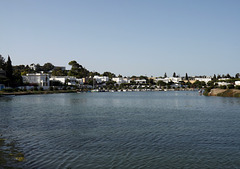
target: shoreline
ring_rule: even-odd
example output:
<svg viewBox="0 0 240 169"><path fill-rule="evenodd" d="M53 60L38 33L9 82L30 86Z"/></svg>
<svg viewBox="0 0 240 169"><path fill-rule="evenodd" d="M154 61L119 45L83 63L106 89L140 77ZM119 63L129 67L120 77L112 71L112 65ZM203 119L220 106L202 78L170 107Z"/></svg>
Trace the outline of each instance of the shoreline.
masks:
<svg viewBox="0 0 240 169"><path fill-rule="evenodd" d="M156 90L145 90L147 89L131 90L100 90L96 91L96 90L64 90L60 90L48 91L50 90L42 91L24 91L6 92L0 91L0 97L3 96L9 96L16 95L14 96L26 95L30 95L45 94L49 94L72 93L76 93L93 92L145 92L154 91L158 92L175 91L199 91L196 89L191 88L189 89L184 89L180 90L174 89Z"/></svg>
<svg viewBox="0 0 240 169"><path fill-rule="evenodd" d="M236 89L211 89L210 92L209 92L204 95L209 96L213 96L228 97L240 97L240 90Z"/></svg>

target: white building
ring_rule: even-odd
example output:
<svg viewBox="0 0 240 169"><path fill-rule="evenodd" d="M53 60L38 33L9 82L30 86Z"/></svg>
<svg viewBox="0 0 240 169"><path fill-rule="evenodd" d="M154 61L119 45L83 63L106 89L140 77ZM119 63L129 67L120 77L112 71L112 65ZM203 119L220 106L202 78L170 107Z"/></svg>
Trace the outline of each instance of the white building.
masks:
<svg viewBox="0 0 240 169"><path fill-rule="evenodd" d="M116 77L111 79L113 80L111 81L114 81L118 84L126 83L130 83L130 79L128 78Z"/></svg>
<svg viewBox="0 0 240 169"><path fill-rule="evenodd" d="M50 81L57 81L63 83L61 84L74 85L83 84L83 79L77 79L76 77L70 76L52 76L50 79Z"/></svg>
<svg viewBox="0 0 240 169"><path fill-rule="evenodd" d="M198 79L198 81L202 81L206 83L206 84L213 79L211 77L207 77L205 78L195 78L196 82Z"/></svg>
<svg viewBox="0 0 240 169"><path fill-rule="evenodd" d="M240 81L235 81L235 85L240 86Z"/></svg>
<svg viewBox="0 0 240 169"><path fill-rule="evenodd" d="M35 84L41 87L45 86L49 86L50 85L49 80L49 74L39 73L35 73L31 74L26 74L26 76L22 76L24 84L25 83Z"/></svg>
<svg viewBox="0 0 240 169"><path fill-rule="evenodd" d="M105 76L98 76L96 75L93 77L94 81L95 79L97 83L103 83L109 81L109 77Z"/></svg>
<svg viewBox="0 0 240 169"><path fill-rule="evenodd" d="M36 65L35 64L31 64L29 67L33 70L35 71L36 69Z"/></svg>
<svg viewBox="0 0 240 169"><path fill-rule="evenodd" d="M142 79L138 80L133 80L137 83L142 84L146 84L146 79Z"/></svg>
<svg viewBox="0 0 240 169"><path fill-rule="evenodd" d="M174 83L178 83L183 80L182 79L181 77L167 77L165 78L157 78L156 77L155 82L162 81L166 83L173 82Z"/></svg>
<svg viewBox="0 0 240 169"><path fill-rule="evenodd" d="M226 86L231 84L232 83L222 82L217 82L218 86Z"/></svg>

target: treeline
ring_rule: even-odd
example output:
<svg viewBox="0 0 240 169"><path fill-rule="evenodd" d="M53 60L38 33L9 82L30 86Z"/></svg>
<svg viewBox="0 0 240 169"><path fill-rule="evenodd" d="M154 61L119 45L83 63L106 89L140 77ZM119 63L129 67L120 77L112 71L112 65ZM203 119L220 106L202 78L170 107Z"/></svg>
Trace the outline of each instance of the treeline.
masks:
<svg viewBox="0 0 240 169"><path fill-rule="evenodd" d="M23 83L22 76L32 73L39 73L41 72L50 74L52 76L73 76L77 78L81 78L98 75L108 76L110 78L115 77L117 76L113 73L109 72L105 72L101 74L97 72L92 72L88 70L76 61L75 60L71 61L68 63L71 67L71 69L69 70L64 70L60 67L57 67L53 65L54 64L48 62L43 65L38 64L24 65L20 65L12 66L12 62L10 56L7 57L7 61L1 54L0 56L0 69L1 73L0 78L0 84L4 84L7 87L15 87L24 85ZM30 67L34 65L34 69Z"/></svg>
<svg viewBox="0 0 240 169"><path fill-rule="evenodd" d="M22 79L21 72L16 69L13 68L12 63L10 56L9 55L6 62L5 59L1 54L0 56L0 69L1 73L0 80L0 84L3 84L8 87L14 87L21 86L23 84Z"/></svg>

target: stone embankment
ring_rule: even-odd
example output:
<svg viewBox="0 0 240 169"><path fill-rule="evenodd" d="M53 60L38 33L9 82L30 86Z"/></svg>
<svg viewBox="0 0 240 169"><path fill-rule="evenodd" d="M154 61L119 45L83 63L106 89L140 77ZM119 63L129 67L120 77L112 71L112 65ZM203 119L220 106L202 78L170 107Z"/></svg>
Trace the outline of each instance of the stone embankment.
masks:
<svg viewBox="0 0 240 169"><path fill-rule="evenodd" d="M211 89L211 90L208 94L208 96L215 96L230 97L240 97L240 90L234 89Z"/></svg>

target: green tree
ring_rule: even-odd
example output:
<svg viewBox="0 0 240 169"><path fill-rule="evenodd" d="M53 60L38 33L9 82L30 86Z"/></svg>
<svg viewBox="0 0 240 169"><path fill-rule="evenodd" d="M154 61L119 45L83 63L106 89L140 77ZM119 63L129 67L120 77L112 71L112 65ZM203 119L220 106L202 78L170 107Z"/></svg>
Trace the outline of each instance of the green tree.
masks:
<svg viewBox="0 0 240 169"><path fill-rule="evenodd" d="M5 69L6 73L6 76L10 82L11 81L13 80L13 70L12 63L10 57L11 56L8 56L8 60L7 60Z"/></svg>
<svg viewBox="0 0 240 169"><path fill-rule="evenodd" d="M240 74L238 72L235 76L236 79L240 77Z"/></svg>
<svg viewBox="0 0 240 169"><path fill-rule="evenodd" d="M53 69L54 69L55 66L51 63L46 63L42 66L42 70L45 72L47 72Z"/></svg>
<svg viewBox="0 0 240 169"><path fill-rule="evenodd" d="M4 69L5 65L5 61L4 56L3 58L1 54L0 56L0 69Z"/></svg>
<svg viewBox="0 0 240 169"><path fill-rule="evenodd" d="M42 66L41 68L40 64L36 64L36 70L34 71L38 72L42 71Z"/></svg>
<svg viewBox="0 0 240 169"><path fill-rule="evenodd" d="M189 80L188 75L186 72L185 79L185 80Z"/></svg>
<svg viewBox="0 0 240 169"><path fill-rule="evenodd" d="M52 72L52 76L67 76L67 71L65 70L60 69L62 68L56 68L58 69L54 69Z"/></svg>
<svg viewBox="0 0 240 169"><path fill-rule="evenodd" d="M115 77L117 76L113 73L109 72L105 72L101 75L109 77L111 80L114 76Z"/></svg>
<svg viewBox="0 0 240 169"><path fill-rule="evenodd" d="M168 77L167 76L166 72L165 71L164 78Z"/></svg>
<svg viewBox="0 0 240 169"><path fill-rule="evenodd" d="M213 80L214 81L218 80L217 79L216 75L214 73Z"/></svg>
<svg viewBox="0 0 240 169"><path fill-rule="evenodd" d="M228 74L227 73L226 78L231 78L230 74Z"/></svg>
<svg viewBox="0 0 240 169"><path fill-rule="evenodd" d="M90 72L86 69L81 65L74 60L72 61L71 62L70 60L69 65L73 67L71 69L68 73L69 76L73 76L78 78L82 78L88 76L89 73Z"/></svg>
<svg viewBox="0 0 240 169"><path fill-rule="evenodd" d="M160 79L157 83L157 85L162 86L166 86L168 84L162 81Z"/></svg>

